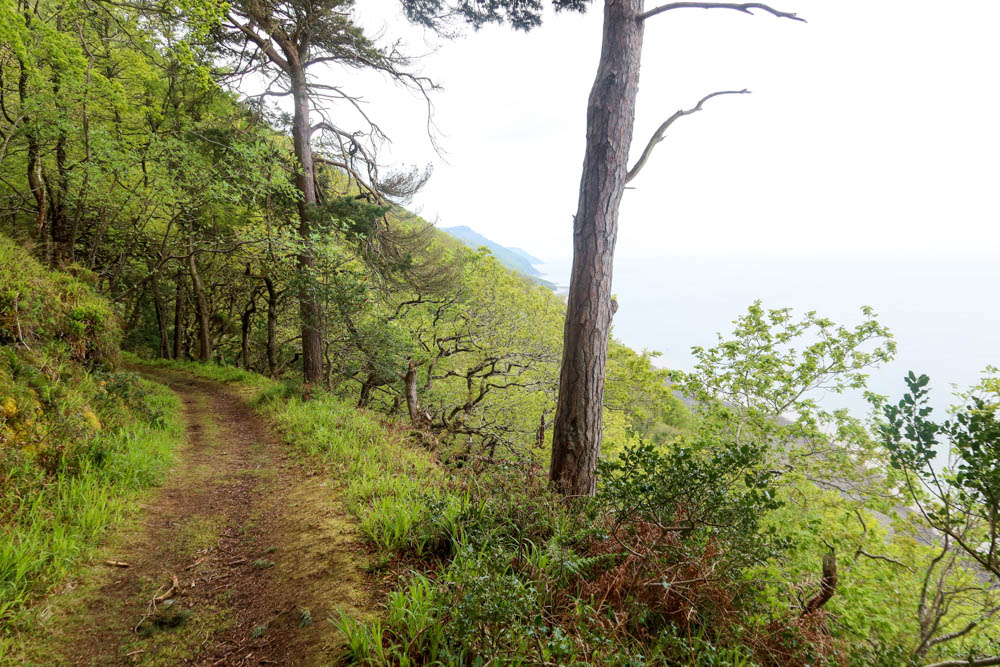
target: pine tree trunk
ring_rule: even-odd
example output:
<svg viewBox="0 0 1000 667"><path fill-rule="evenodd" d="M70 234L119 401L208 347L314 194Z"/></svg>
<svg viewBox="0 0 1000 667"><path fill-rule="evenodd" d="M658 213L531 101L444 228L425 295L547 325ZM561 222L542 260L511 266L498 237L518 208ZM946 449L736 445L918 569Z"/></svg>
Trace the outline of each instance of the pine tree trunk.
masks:
<svg viewBox="0 0 1000 667"><path fill-rule="evenodd" d="M567 308L559 394L554 424L550 480L556 489L566 495L592 495L596 489L596 468L602 437L602 411L607 350L613 308L611 294L613 256L617 234L619 207L624 190L629 149L632 137L644 24L636 19L642 12L643 0L606 0L602 49L598 70L588 103L586 147L577 213L574 219L574 257Z"/></svg>
<svg viewBox="0 0 1000 667"><path fill-rule="evenodd" d="M310 121L310 103L306 81L305 71L301 68L291 73L292 92L294 101L293 136L294 149L300 168L296 177L296 184L302 196L299 202L300 234L303 245L298 257L300 276L299 296L302 331L302 354L304 379L308 384L322 381L323 361L322 336L322 315L320 305L315 289L315 255L311 243L311 228L310 217L313 213L317 202L314 177L314 164L310 141L311 128Z"/></svg>

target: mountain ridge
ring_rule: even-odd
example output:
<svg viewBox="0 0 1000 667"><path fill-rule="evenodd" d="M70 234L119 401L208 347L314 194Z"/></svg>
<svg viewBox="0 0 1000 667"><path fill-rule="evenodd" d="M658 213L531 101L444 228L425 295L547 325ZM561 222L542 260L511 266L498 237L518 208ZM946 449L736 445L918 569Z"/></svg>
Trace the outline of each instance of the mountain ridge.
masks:
<svg viewBox="0 0 1000 667"><path fill-rule="evenodd" d="M541 260L520 248L506 247L482 235L465 225L440 228L444 232L460 241L469 248L476 249L483 247L489 249L499 262L508 268L522 274L551 289L556 289L554 284L541 278L542 273L534 265L543 263Z"/></svg>

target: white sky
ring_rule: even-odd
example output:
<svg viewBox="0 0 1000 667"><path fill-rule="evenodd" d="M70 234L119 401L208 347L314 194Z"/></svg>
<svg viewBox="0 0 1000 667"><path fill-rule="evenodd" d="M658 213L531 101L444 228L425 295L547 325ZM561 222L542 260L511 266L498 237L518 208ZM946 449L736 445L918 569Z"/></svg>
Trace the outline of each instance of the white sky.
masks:
<svg viewBox="0 0 1000 667"><path fill-rule="evenodd" d="M1000 3L996 0L776 0L774 6L807 18L809 24L719 10L677 10L650 19L646 28L633 159L662 118L715 90L749 88L754 95L713 99L702 113L679 120L624 199L617 257L681 255L839 255L988 257L1000 250L997 188L1000 139ZM599 54L602 3L594 2L588 15L550 14L542 27L526 35L494 26L445 42L410 27L398 13L396 0L363 0L357 10L360 21L390 38L403 37L410 53L426 54L417 67L445 88L434 96L435 115L447 161L436 156L426 138L421 102L374 77L332 70L324 77L366 97L371 114L394 140L385 158L403 163L435 163L434 177L414 204L424 217L445 226L465 224L503 245L519 246L546 259L571 255L570 237L583 152L586 101Z"/></svg>

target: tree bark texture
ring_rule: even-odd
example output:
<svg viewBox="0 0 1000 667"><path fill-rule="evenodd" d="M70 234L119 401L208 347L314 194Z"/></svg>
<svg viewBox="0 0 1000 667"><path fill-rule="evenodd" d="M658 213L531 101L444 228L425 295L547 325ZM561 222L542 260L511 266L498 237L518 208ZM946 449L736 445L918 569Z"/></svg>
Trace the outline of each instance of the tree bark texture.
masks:
<svg viewBox="0 0 1000 667"><path fill-rule="evenodd" d="M416 429L423 429L429 426L425 417L421 414L418 394L417 389L417 372L415 362L409 361L407 372L404 377L405 393L408 410L412 426Z"/></svg>
<svg viewBox="0 0 1000 667"><path fill-rule="evenodd" d="M596 489L596 468L602 436L602 413L607 349L613 309L611 298L613 256L617 234L619 208L625 185L629 149L632 138L644 24L637 19L643 10L643 0L606 0L601 58L588 103L586 148L573 236L574 254L564 333L564 345L557 410L554 423L550 481L557 490L565 495L592 495Z"/></svg>
<svg viewBox="0 0 1000 667"><path fill-rule="evenodd" d="M310 142L311 127L310 122L310 104L305 71L299 67L290 73L294 103L293 132L294 150L300 167L296 177L296 183L302 197L299 202L300 234L303 246L298 257L300 273L300 315L302 323L302 352L304 380L308 383L316 383L322 381L323 361L322 330L322 315L319 300L315 290L315 255L311 245L311 217L317 203L314 176L314 162Z"/></svg>
<svg viewBox="0 0 1000 667"><path fill-rule="evenodd" d="M835 553L831 551L824 555L822 569L821 587L819 592L807 602L802 612L803 617L815 612L824 606L832 597L836 591L838 580L837 562Z"/></svg>

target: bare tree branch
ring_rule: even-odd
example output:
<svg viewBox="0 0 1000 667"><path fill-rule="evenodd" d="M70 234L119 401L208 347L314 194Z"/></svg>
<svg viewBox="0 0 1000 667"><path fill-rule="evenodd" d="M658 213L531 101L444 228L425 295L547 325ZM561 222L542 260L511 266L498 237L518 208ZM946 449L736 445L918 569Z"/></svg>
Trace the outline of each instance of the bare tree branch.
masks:
<svg viewBox="0 0 1000 667"><path fill-rule="evenodd" d="M910 567L898 560L881 554L872 554L863 549L863 544L869 530L860 510L854 507L854 512L863 529L862 537L854 556L855 561L860 555L875 560L881 560L898 565L908 570L913 571Z"/></svg>
<svg viewBox="0 0 1000 667"><path fill-rule="evenodd" d="M679 110L672 115L659 126L650 139L636 163L627 173L625 183L628 183L637 176L640 170L644 167L656 145L663 140L666 130L679 118L701 111L705 102L717 96L736 94L750 94L750 90L745 89L736 91L718 91L705 96L692 108L687 110Z"/></svg>
<svg viewBox="0 0 1000 667"><path fill-rule="evenodd" d="M967 667L971 666L978 667L983 667L1000 665L1000 656L976 659L958 660L951 660L930 664L925 667Z"/></svg>
<svg viewBox="0 0 1000 667"><path fill-rule="evenodd" d="M789 19L801 22L806 22L804 18L799 18L796 14L777 10L765 4L759 3L729 3L707 2L674 2L659 6L643 13L638 18L639 22L668 10L688 8L713 9L729 9L752 15L754 8L771 14L776 17Z"/></svg>

